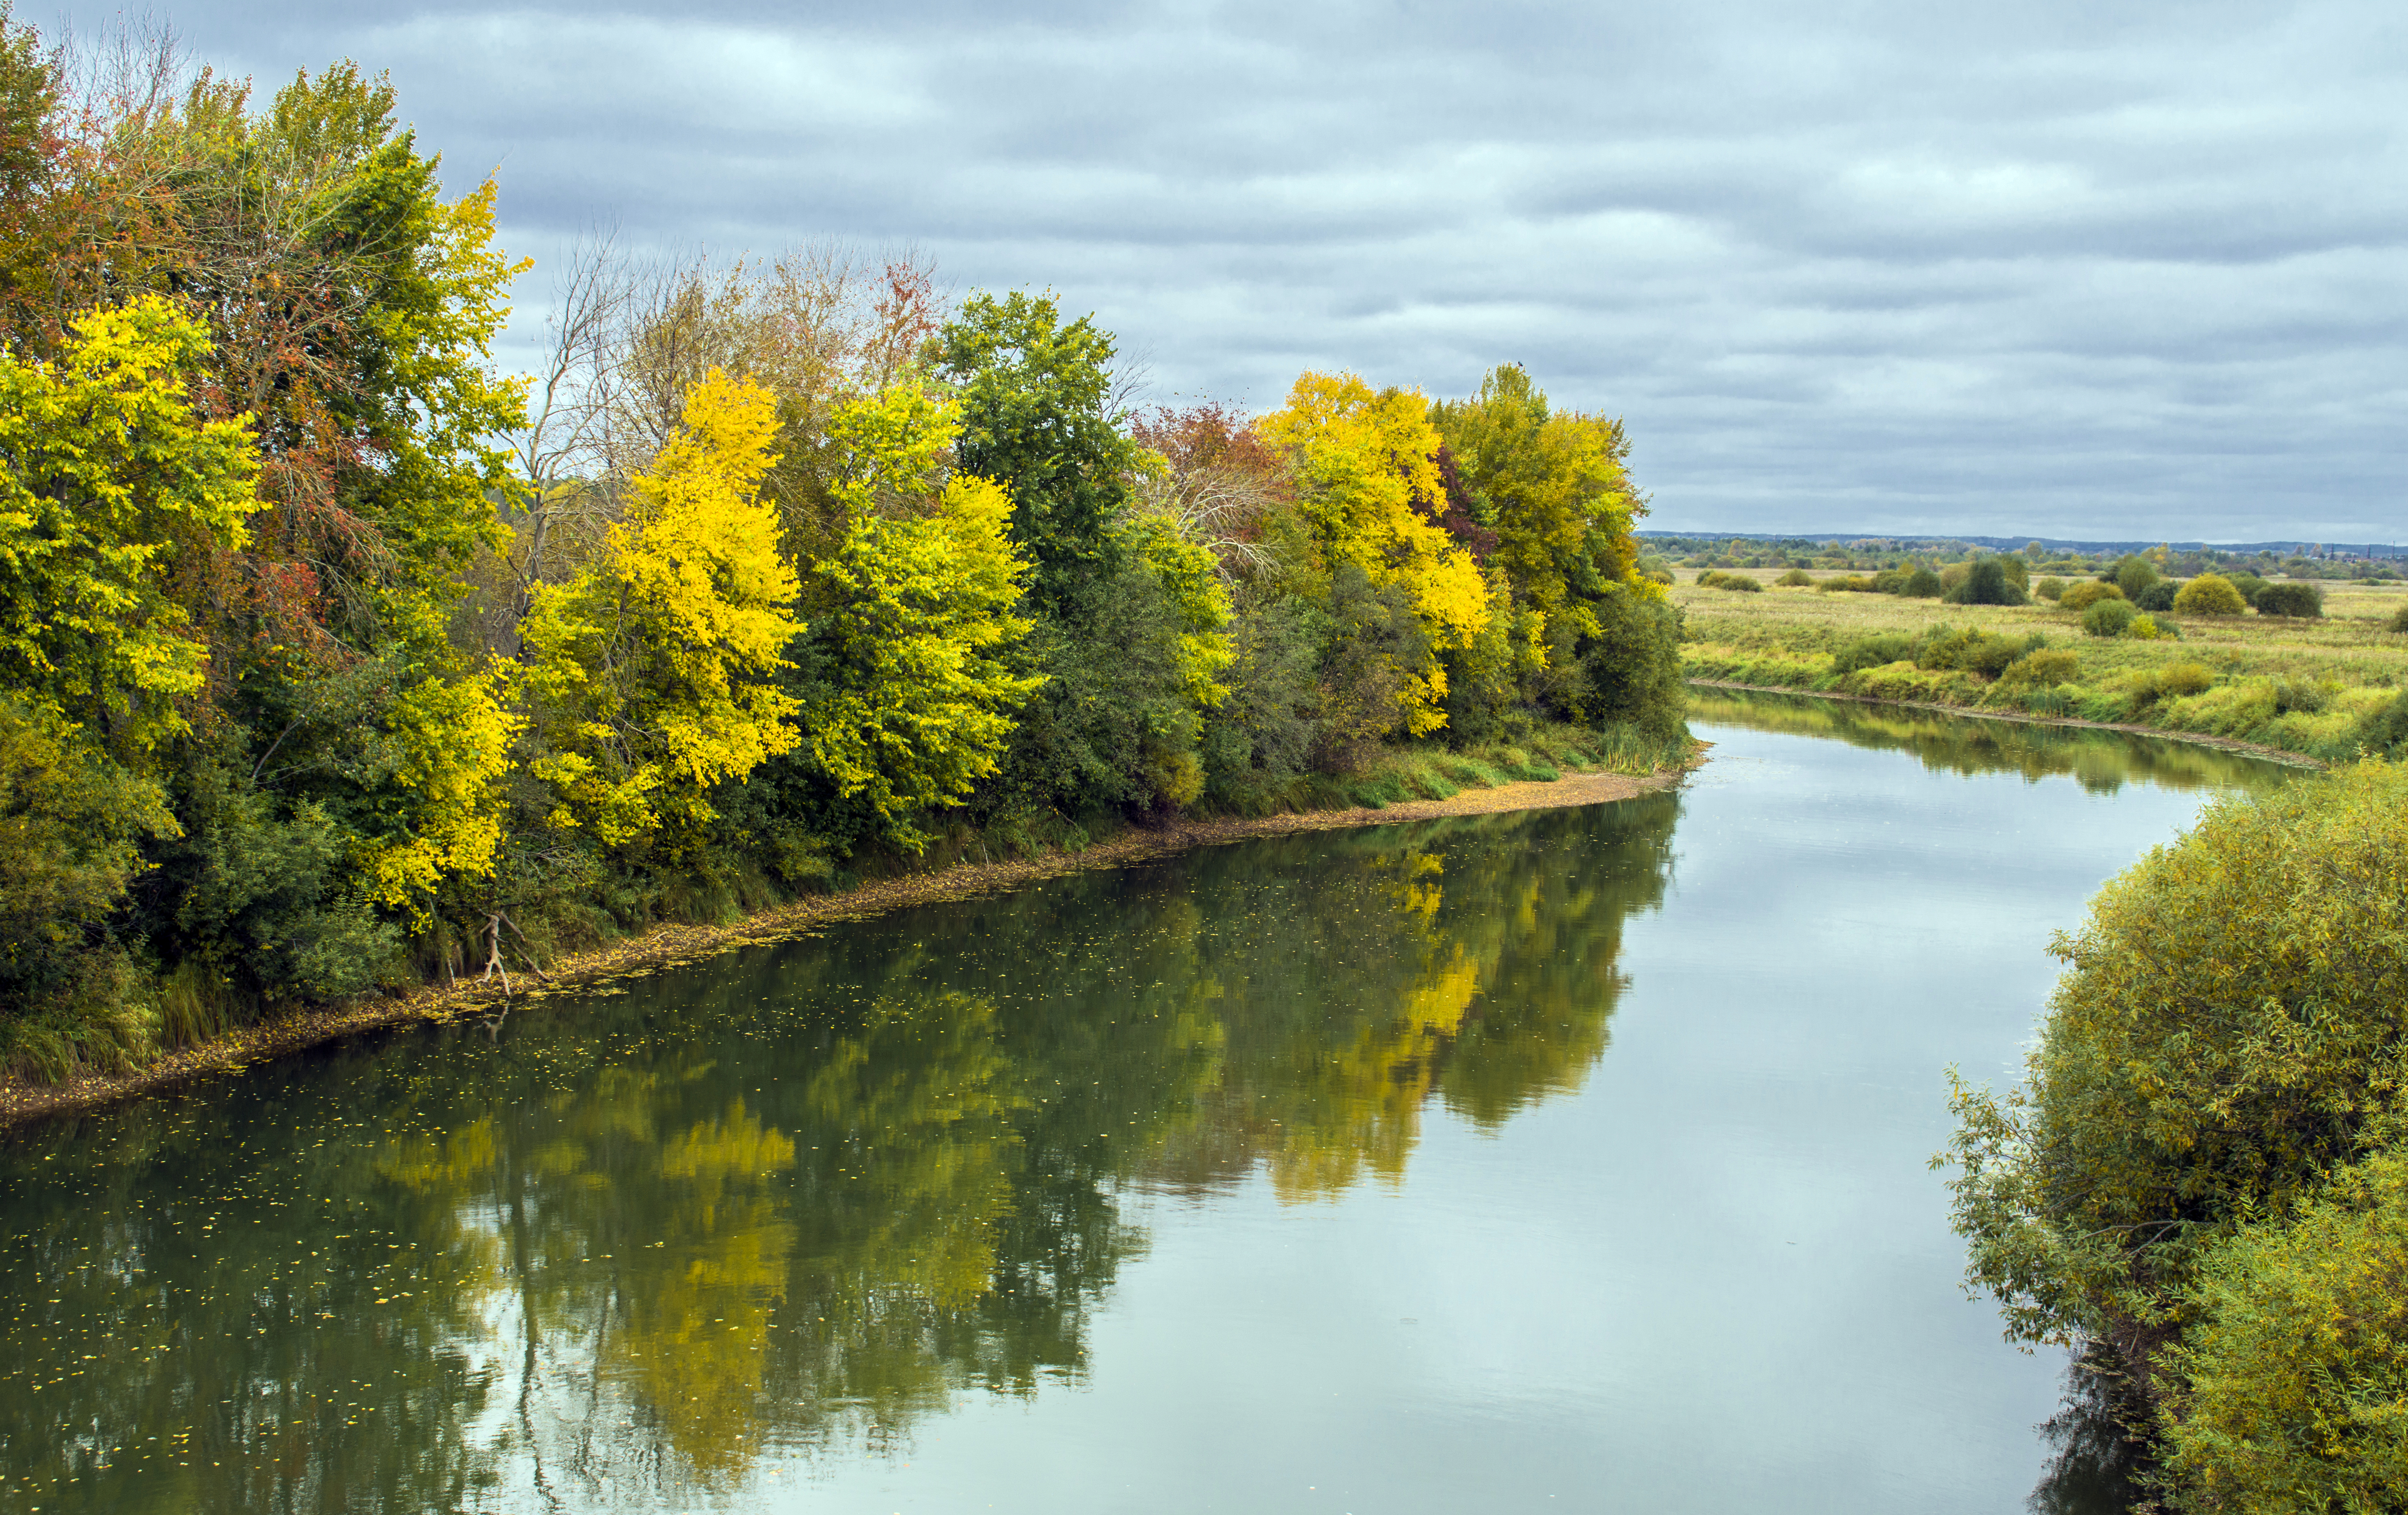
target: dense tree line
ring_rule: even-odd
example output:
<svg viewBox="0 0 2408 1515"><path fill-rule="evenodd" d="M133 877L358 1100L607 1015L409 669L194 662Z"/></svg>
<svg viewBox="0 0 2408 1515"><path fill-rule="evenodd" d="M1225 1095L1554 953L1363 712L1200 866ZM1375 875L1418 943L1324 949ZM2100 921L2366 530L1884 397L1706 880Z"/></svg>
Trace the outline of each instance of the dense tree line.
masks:
<svg viewBox="0 0 2408 1515"><path fill-rule="evenodd" d="M589 245L556 278L548 356L530 380L499 375L490 356L520 264L494 246L493 182L450 200L384 83L342 64L256 100L249 83L180 76L163 53L81 74L0 18L0 1059L22 1070L121 1064L294 1000L341 996L534 956L668 917L723 916L953 839L1030 848L1186 806L1257 812L1295 804L1401 743L1507 743L1567 722L1669 753L1683 740L1674 613L1637 564L1621 423L1555 406L1520 368L1502 366L1462 400L1307 372L1277 411L1250 419L1214 406L1137 414L1116 395L1111 335L1027 292L940 300L925 265L822 250L761 262L646 264Z"/></svg>

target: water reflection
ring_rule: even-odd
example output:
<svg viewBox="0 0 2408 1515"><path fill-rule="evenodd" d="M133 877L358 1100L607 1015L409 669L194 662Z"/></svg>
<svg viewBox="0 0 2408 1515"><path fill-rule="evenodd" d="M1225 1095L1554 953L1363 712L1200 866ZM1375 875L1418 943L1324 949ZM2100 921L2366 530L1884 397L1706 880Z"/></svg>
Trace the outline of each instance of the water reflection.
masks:
<svg viewBox="0 0 2408 1515"><path fill-rule="evenodd" d="M1691 687L1688 715L1696 723L1839 740L1859 747L1913 752L1928 771L1967 775L2000 772L2020 773L2029 780L2070 774L2094 794L2113 794L2130 782L2174 789L2264 792L2299 771L2260 758L2195 743L2100 729L1958 717L1898 705Z"/></svg>
<svg viewBox="0 0 2408 1515"><path fill-rule="evenodd" d="M720 1495L801 1475L831 1445L886 1444L968 1390L1010 1396L1085 1372L1089 1317L1145 1237L1122 1213L1125 1188L1200 1197L1265 1175L1283 1202L1325 1201L1368 1180L1401 1184L1432 1101L1482 1127L1579 1085L1608 1043L1624 920L1663 899L1677 799L1664 795L1583 816L1496 816L1266 842L886 918L513 1017L503 1029L405 1035L35 1133L0 1150L7 1270L0 1278L0 1500L51 1509L604 1508L641 1491Z"/></svg>

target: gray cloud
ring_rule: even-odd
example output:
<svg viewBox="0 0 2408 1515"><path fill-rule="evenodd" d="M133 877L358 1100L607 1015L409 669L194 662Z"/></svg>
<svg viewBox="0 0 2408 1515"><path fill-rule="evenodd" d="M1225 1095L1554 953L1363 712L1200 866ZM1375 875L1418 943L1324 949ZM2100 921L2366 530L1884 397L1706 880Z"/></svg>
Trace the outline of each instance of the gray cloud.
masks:
<svg viewBox="0 0 2408 1515"><path fill-rule="evenodd" d="M822 236L920 243L959 286L1051 285L1149 354L1162 393L1271 405L1306 365L1460 393L1498 360L1526 362L1559 403L1625 414L1658 527L2408 540L2401 423L2408 396L2408 42L2393 9L2372 4L1942 7L1871 1L1806 13L1792 6L1059 5L1010 16L969 4L633 7L608 12L203 4L169 15L199 57L268 83L340 55L392 71L407 113L460 184L498 165L507 242L545 260L584 224L614 218L633 241L766 249Z"/></svg>

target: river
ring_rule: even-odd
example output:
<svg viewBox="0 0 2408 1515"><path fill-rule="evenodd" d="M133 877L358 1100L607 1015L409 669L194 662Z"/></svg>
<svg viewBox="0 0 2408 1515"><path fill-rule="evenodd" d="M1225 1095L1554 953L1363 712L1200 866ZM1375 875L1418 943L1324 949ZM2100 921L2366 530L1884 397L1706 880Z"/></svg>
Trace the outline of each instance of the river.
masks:
<svg viewBox="0 0 2408 1515"><path fill-rule="evenodd" d="M2114 1511L2123 1504L2061 1428L2064 1359L2003 1345L1991 1304L1965 1297L1934 1153L1947 1136L1943 1069L2009 1076L2056 975L2045 947L2100 885L2224 792L2280 782L2278 770L2199 747L1787 700L1704 697L1693 719L1715 755L1684 790L1617 804L1259 840L867 920L458 1025L367 1038L0 1142L0 1508L43 1511L577 1510L1451 1512L1462 1511Z"/></svg>

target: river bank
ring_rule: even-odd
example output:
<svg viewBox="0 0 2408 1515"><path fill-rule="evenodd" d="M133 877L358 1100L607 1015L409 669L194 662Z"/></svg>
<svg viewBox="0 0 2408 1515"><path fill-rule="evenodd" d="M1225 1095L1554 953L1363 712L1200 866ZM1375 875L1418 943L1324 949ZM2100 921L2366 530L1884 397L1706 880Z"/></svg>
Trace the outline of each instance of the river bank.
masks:
<svg viewBox="0 0 2408 1515"><path fill-rule="evenodd" d="M2155 738L2243 755L2294 767L2323 772L2327 763L2300 753L2238 739L2131 723L2104 722L2071 716L2052 716L1931 701L1888 699L1861 694L1695 677L1684 680L1688 686L1914 710L1958 717L2033 726L2105 731Z"/></svg>
<svg viewBox="0 0 2408 1515"><path fill-rule="evenodd" d="M2230 749L2324 763L2349 760L2400 695L2408 638L2388 628L2408 595L2401 586L2334 586L2321 616L2161 616L2172 634L2150 638L2087 636L2078 616L2043 600L2021 606L1959 605L1885 595L1776 587L1755 593L1677 584L1671 594L1686 617L1681 664L1686 680L1716 686L1842 697L1986 717L2022 718L2179 739L2233 743ZM2016 671L1915 650L1943 627L2049 652L2047 666Z"/></svg>
<svg viewBox="0 0 2408 1515"><path fill-rule="evenodd" d="M1137 828L1076 851L1051 852L1034 858L959 864L868 882L849 890L809 898L722 925L673 924L558 960L538 974L460 981L396 996L379 996L306 1008L172 1051L134 1073L47 1084L0 1074L0 1130L57 1114L95 1108L300 1052L346 1036L415 1024L492 1015L495 1009L677 966L741 947L789 938L826 925L940 901L1002 892L1062 874L1121 867L1196 847L1293 832L1404 823L1445 817L1606 803L1672 786L1705 759L1701 751L1688 765L1641 777L1610 772L1567 772L1554 781L1514 781L1442 799L1239 818L1181 818L1158 827Z"/></svg>

